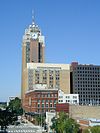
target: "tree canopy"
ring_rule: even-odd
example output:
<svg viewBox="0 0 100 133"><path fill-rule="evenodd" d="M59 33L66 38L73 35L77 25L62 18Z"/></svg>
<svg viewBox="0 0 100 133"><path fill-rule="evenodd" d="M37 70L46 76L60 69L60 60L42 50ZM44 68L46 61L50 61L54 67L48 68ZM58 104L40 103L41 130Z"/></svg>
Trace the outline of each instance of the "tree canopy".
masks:
<svg viewBox="0 0 100 133"><path fill-rule="evenodd" d="M0 125L2 130L6 130L6 129L8 125L13 123L13 122L17 120L17 118L14 112L11 112L7 107L5 110L1 110L0 108Z"/></svg>
<svg viewBox="0 0 100 133"><path fill-rule="evenodd" d="M83 133L100 133L100 126L92 126L94 127L90 127L87 129L83 130Z"/></svg>
<svg viewBox="0 0 100 133"><path fill-rule="evenodd" d="M1 129L7 130L6 129L8 125L13 123L17 120L17 116L20 115L24 114L23 113L23 110L21 106L21 98L20 100L17 96L15 99L10 101L9 104L8 108L7 106L6 109L2 110L0 108L0 121Z"/></svg>
<svg viewBox="0 0 100 133"><path fill-rule="evenodd" d="M90 128L91 133L100 133L100 126L94 126Z"/></svg>
<svg viewBox="0 0 100 133"><path fill-rule="evenodd" d="M60 112L59 117L60 118L55 119L57 118L53 118L52 120L52 124L51 129L52 129L58 133L78 133L79 129L79 125L77 123L74 119L68 117L70 116L66 115L66 113L62 112Z"/></svg>
<svg viewBox="0 0 100 133"><path fill-rule="evenodd" d="M23 114L23 110L21 104L21 98L20 100L17 96L15 99L10 101L9 104L8 108L11 110L15 111L16 113L16 115L22 115Z"/></svg>

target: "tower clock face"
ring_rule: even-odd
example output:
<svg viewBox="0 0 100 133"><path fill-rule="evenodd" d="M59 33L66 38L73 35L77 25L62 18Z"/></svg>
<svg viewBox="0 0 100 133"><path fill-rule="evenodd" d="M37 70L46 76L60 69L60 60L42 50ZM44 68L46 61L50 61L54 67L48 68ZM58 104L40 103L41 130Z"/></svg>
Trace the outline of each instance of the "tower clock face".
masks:
<svg viewBox="0 0 100 133"><path fill-rule="evenodd" d="M33 40L37 39L38 36L37 33L35 33L32 35L32 39L35 39Z"/></svg>

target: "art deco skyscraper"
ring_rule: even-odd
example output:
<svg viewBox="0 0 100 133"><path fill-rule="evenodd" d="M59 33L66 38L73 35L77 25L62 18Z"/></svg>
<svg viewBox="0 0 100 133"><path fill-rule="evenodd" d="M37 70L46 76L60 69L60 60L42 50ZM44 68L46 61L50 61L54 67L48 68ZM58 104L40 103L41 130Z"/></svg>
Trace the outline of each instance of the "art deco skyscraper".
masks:
<svg viewBox="0 0 100 133"><path fill-rule="evenodd" d="M25 88L27 80L26 74L27 75L26 73L27 63L44 63L44 50L45 46L44 41L44 37L41 32L40 27L39 29L38 25L35 24L34 19L31 25L28 25L30 26L26 29L25 30L25 34L23 35L22 46L22 80L21 93L22 101L26 90L26 86Z"/></svg>

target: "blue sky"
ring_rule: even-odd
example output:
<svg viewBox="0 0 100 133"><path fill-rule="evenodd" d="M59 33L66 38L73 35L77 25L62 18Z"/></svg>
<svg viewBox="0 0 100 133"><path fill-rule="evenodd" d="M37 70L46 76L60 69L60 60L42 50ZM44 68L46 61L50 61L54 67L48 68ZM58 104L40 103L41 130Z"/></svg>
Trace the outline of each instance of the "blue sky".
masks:
<svg viewBox="0 0 100 133"><path fill-rule="evenodd" d="M46 62L53 63L70 63L73 61L77 61L83 64L95 64L100 65L100 0L8 0L0 0L0 66L1 64L0 71L0 101L6 101L9 96L13 96L20 95L21 85L21 55L22 51L21 47L22 43L22 38L24 31L32 21L32 9L34 9L35 15L35 20L41 29L43 34L46 40L45 46L46 44L46 53L45 51Z"/></svg>

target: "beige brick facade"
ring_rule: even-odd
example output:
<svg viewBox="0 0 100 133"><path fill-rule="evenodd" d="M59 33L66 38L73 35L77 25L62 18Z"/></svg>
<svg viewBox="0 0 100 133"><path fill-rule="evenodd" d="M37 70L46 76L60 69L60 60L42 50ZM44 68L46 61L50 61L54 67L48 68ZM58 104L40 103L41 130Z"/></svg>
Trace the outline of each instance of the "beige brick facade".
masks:
<svg viewBox="0 0 100 133"><path fill-rule="evenodd" d="M63 90L65 93L70 94L70 65L68 64L64 65L66 64L56 64L40 63L28 63L27 67L28 71L28 89L31 90L32 88L32 83L33 85L36 84L46 84L47 86L47 88L57 88Z"/></svg>
<svg viewBox="0 0 100 133"><path fill-rule="evenodd" d="M62 89L64 93L70 94L70 70L62 70L60 74L60 85L61 91Z"/></svg>

